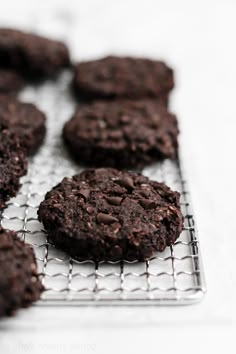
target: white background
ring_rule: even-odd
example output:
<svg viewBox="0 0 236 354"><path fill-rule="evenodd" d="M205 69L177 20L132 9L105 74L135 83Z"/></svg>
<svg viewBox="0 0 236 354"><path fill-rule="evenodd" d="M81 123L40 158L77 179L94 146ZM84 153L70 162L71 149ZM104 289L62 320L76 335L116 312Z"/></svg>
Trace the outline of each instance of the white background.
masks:
<svg viewBox="0 0 236 354"><path fill-rule="evenodd" d="M16 26L27 29L35 28L45 34L64 39L68 44L75 60L86 59L110 53L140 55L164 59L176 70L176 87L172 97L171 109L178 114L181 130L181 146L184 153L184 164L190 186L199 232L208 289L207 295L200 304L186 307L118 308L49 308L35 307L18 313L17 317L0 321L0 353L122 353L159 353L197 353L219 349L231 353L235 352L233 345L233 329L235 332L235 262L236 232L235 213L236 195L235 191L236 111L235 103L236 89L236 4L234 0L211 1L129 0L39 1L12 1L0 0L0 26ZM68 31L73 31L73 37L69 36Z"/></svg>

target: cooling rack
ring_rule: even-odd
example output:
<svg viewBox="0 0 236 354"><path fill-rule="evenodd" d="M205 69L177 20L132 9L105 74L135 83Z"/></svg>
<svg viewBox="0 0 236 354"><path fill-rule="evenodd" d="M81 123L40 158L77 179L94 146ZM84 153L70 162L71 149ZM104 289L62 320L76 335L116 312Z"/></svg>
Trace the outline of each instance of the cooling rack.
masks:
<svg viewBox="0 0 236 354"><path fill-rule="evenodd" d="M48 242L47 235L37 217L37 210L40 203L44 198L45 193L66 176L70 176L81 171L81 168L73 163L64 148L61 138L61 132L64 122L69 119L74 109L75 104L68 88L71 77L69 72L64 72L55 82L49 81L38 87L28 86L21 95L22 100L30 101L37 104L47 115L47 135L44 145L30 162L27 176L22 178L22 186L16 198L11 199L0 218L3 227L15 230L22 239L31 244L35 251L40 275L46 289L38 305L156 305L169 304L174 305L187 304L199 301L203 297L205 290L205 284L197 234L187 186L182 174L181 165L179 159L175 161L168 160L145 169L143 173L152 179L164 182L173 189L181 192L181 205L184 218L184 229L180 237L173 246L160 253L145 262L131 262L125 261L102 263L94 263L90 261L78 262L56 248Z"/></svg>

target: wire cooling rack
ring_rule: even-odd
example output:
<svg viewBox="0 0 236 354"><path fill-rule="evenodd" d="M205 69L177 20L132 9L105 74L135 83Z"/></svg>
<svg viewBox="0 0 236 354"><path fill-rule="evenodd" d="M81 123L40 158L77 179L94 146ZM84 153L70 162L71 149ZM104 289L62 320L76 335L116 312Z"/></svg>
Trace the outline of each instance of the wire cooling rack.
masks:
<svg viewBox="0 0 236 354"><path fill-rule="evenodd" d="M174 245L145 262L133 262L123 261L105 263L101 262L96 264L90 261L78 262L56 248L48 242L47 235L37 217L37 210L40 203L44 198L45 193L66 176L70 176L81 171L81 168L73 163L64 148L61 138L61 132L64 122L69 119L74 109L75 105L69 91L70 73L65 72L54 82L49 81L38 87L27 87L22 94L21 99L35 103L47 114L47 138L42 148L30 162L27 176L22 178L22 187L16 198L11 199L1 216L1 223L3 227L15 230L21 238L32 245L35 251L39 270L45 289L39 304L114 305L121 305L186 304L198 301L202 298L205 291L204 277L199 250L199 243L197 235L186 182L183 178L179 162L167 160L160 164L156 164L143 170L144 174L155 180L163 181L173 189L181 192L181 205L184 218L184 229L181 235Z"/></svg>

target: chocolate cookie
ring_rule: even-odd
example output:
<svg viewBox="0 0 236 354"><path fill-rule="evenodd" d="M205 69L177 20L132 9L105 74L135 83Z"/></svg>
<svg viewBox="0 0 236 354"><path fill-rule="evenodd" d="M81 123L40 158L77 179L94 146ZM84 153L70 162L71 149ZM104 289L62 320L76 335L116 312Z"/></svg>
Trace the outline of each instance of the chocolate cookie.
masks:
<svg viewBox="0 0 236 354"><path fill-rule="evenodd" d="M13 68L27 76L34 78L40 78L43 76L51 76L57 73L62 68L69 66L70 62L68 48L61 42L52 40L33 34L11 29L0 29L0 67Z"/></svg>
<svg viewBox="0 0 236 354"><path fill-rule="evenodd" d="M15 93L22 89L25 83L23 77L19 74L12 70L2 69L0 69L0 94L5 93Z"/></svg>
<svg viewBox="0 0 236 354"><path fill-rule="evenodd" d="M176 156L178 142L177 141L178 130L176 117L168 112L164 107L153 100L127 101L128 100L114 100L109 102L101 101L97 101L89 105L83 105L79 107L70 121L65 124L63 132L64 139L73 155L77 158L79 162L92 166L133 167L141 167L152 162L165 158L172 158Z"/></svg>
<svg viewBox="0 0 236 354"><path fill-rule="evenodd" d="M78 97L83 97L87 99L97 99L128 98L132 99L147 98L157 98L166 104L168 99L168 93L174 87L173 71L163 62L154 60L138 58L109 56L101 59L87 62L78 63L75 67L73 82L73 88Z"/></svg>
<svg viewBox="0 0 236 354"><path fill-rule="evenodd" d="M20 186L19 180L27 171L27 162L25 150L20 144L18 137L12 132L7 130L0 130L0 210L4 208L6 203L11 197L15 196Z"/></svg>
<svg viewBox="0 0 236 354"><path fill-rule="evenodd" d="M0 316L13 315L16 310L22 307L27 307L34 301L38 300L43 289L37 273L37 266L35 257L32 248L18 238L15 232L4 229L0 227Z"/></svg>
<svg viewBox="0 0 236 354"><path fill-rule="evenodd" d="M140 174L119 171L114 169L90 169L70 178L64 178L63 181L46 194L45 200L41 203L38 213L40 222L42 221L52 243L59 248L67 252L73 257L79 260L114 261L121 259L142 261L149 258L157 251L163 251L167 246L172 245L181 233L183 221L179 201L179 193L173 191L162 183L152 181Z"/></svg>
<svg viewBox="0 0 236 354"><path fill-rule="evenodd" d="M5 128L9 129L18 135L19 138L23 147L25 147L28 154L32 154L36 151L43 141L46 131L45 123L46 119L44 114L35 106L33 104L25 103L19 101L13 97L10 97L6 95L0 95L0 127L1 129Z"/></svg>

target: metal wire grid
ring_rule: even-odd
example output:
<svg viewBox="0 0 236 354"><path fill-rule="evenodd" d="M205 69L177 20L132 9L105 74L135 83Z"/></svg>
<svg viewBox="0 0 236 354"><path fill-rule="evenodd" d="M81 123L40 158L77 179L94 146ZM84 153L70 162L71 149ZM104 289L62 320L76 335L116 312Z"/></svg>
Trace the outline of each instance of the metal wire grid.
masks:
<svg viewBox="0 0 236 354"><path fill-rule="evenodd" d="M179 162L167 160L160 164L156 164L144 170L143 173L153 179L164 182L172 188L181 192L181 201L182 211L185 219L183 232L174 245L143 263L123 261L119 262L95 263L90 261L78 262L56 248L48 242L47 235L37 218L37 209L45 194L49 190L65 176L70 176L82 170L72 162L61 142L61 130L65 121L69 119L74 108L74 104L68 89L70 74L66 72L55 82L48 82L37 88L29 87L22 93L22 99L36 103L48 116L48 134L44 145L30 163L29 170L27 176L22 178L22 187L16 198L11 200L0 218L3 227L16 230L19 236L34 247L37 259L39 272L46 290L43 294L40 304L72 304L83 305L87 304L96 305L121 305L186 304L200 300L205 292L205 285L199 250L199 242L197 236L186 183L182 177Z"/></svg>

